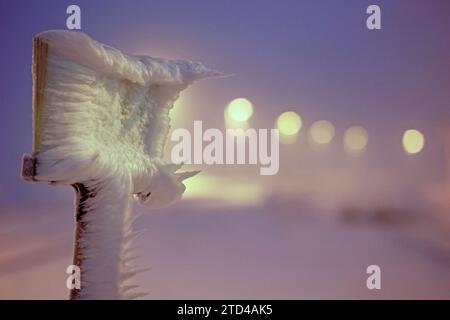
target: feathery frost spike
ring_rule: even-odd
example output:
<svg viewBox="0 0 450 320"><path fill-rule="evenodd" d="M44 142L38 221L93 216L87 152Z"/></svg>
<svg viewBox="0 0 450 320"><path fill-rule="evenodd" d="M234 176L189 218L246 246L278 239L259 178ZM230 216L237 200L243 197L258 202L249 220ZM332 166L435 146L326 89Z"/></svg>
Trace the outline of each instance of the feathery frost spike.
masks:
<svg viewBox="0 0 450 320"><path fill-rule="evenodd" d="M132 293L128 294L128 292L125 296L125 298L128 299L133 300L131 299L136 299L150 295L148 294L150 293L141 292L143 293L140 292L136 293Z"/></svg>
<svg viewBox="0 0 450 320"><path fill-rule="evenodd" d="M184 180L194 176L201 172L199 171L189 171L185 172L178 173L174 174L177 176L178 181L182 182Z"/></svg>
<svg viewBox="0 0 450 320"><path fill-rule="evenodd" d="M183 165L167 164L162 159L164 146L170 123L169 112L181 92L196 80L224 75L197 62L128 55L94 40L84 33L58 30L42 32L33 39L33 151L31 156L25 155L23 161L23 178L31 182L45 182L55 185L72 185L76 192L76 218L77 222L74 261L82 270L81 290L72 290L71 299L118 299L138 297L124 293L123 288L126 281L140 270L130 270L126 265L130 260L133 241L137 234L132 232L132 223L137 216L130 211L135 200L148 207L159 207L168 205L180 199L185 189L182 181L192 176L195 172L175 173Z"/></svg>
<svg viewBox="0 0 450 320"><path fill-rule="evenodd" d="M135 289L139 287L139 285L124 285L126 286L122 286L120 289L124 292L125 292Z"/></svg>

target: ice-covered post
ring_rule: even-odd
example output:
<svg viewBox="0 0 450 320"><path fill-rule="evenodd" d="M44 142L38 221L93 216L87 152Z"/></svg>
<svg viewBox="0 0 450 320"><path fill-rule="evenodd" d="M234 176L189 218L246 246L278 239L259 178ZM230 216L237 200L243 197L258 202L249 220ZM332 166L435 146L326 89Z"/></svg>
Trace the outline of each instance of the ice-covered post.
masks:
<svg viewBox="0 0 450 320"><path fill-rule="evenodd" d="M165 141L169 128L169 111L180 92L195 80L220 75L200 64L189 61L171 60L126 55L115 49L97 42L83 33L66 31L48 31L35 36L33 47L33 154L24 156L22 174L25 180L35 182L45 182L55 185L72 185L76 191L76 226L74 264L81 268L81 290L71 290L71 299L118 299L135 298L141 294L134 292L128 280L137 272L130 263L133 258L131 243L135 235L132 229L133 216L131 209L135 200L146 206L163 206L179 200L185 188L181 181L197 172L175 173L181 166L163 162L162 158Z"/></svg>

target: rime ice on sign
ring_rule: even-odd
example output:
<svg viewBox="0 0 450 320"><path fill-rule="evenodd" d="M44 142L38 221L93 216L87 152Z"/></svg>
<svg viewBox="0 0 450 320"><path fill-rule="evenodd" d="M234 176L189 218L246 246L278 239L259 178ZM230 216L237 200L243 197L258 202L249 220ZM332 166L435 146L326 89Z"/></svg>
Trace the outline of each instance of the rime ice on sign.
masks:
<svg viewBox="0 0 450 320"><path fill-rule="evenodd" d="M197 172L176 173L180 166L162 162L162 155L170 120L168 114L180 92L196 80L221 75L199 63L185 61L126 55L115 49L97 42L81 32L57 31L48 31L35 36L33 55L33 97L34 135L32 156L24 156L23 175L26 180L74 186L77 193L77 224L74 263L82 269L81 289L71 291L72 298L101 298L108 299L133 298L141 295L132 292L133 287L129 283L130 277L138 272L129 265L132 257L131 242L135 235L132 231L133 216L130 210L134 200L151 207L167 205L179 199L185 188L181 181Z"/></svg>

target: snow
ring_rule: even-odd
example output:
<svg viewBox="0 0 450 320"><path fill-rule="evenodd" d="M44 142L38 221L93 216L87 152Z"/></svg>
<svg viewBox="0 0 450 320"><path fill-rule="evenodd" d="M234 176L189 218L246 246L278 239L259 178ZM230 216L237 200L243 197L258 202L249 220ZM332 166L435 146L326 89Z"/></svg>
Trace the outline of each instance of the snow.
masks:
<svg viewBox="0 0 450 320"><path fill-rule="evenodd" d="M201 63L184 60L172 60L143 56L139 56L127 55L116 49L96 41L92 39L87 35L81 32L74 32L62 30L53 30L40 33L36 36L48 43L56 55L61 56L78 64L109 77L118 79L127 80L133 83L143 86L148 86L157 84L162 85L176 85L185 86L195 81L203 78L222 75L222 73L207 68Z"/></svg>
<svg viewBox="0 0 450 320"><path fill-rule="evenodd" d="M87 199L78 202L78 210L87 212L78 218L75 262L82 268L83 282L82 288L76 298L88 299L97 298L119 299L136 298L141 294L132 292L129 279L140 271L131 267L132 253L132 241L135 235L131 228L134 215L130 211L135 200L146 206L153 207L166 206L180 199L185 189L182 181L198 172L176 173L182 166L166 163L162 160L165 141L170 125L169 112L181 92L196 80L221 75L196 62L127 55L113 48L102 44L79 32L61 31L42 32L37 37L49 46L48 52L43 107L39 108L41 125L39 150L34 156L37 160L35 180L56 185L68 185L81 184L87 191Z"/></svg>
<svg viewBox="0 0 450 320"><path fill-rule="evenodd" d="M311 210L297 206L287 207L229 208L213 208L202 203L191 205L190 201L183 200L180 203L149 215L142 215L135 223L137 227L148 229L136 241L139 266L150 267L150 271L137 275L133 280L141 285L140 289L150 293L145 299L309 299L316 298L339 299L345 298L362 299L450 299L450 271L448 267L450 252L439 246L434 246L399 228L374 225L358 226L317 219ZM4 220L0 225L0 298L5 299L67 299L65 268L71 263L72 232L71 205L55 208L50 204L33 210L8 210L3 212ZM365 271L368 264L379 264L382 274L382 290L368 290L365 285L367 277ZM332 213L321 213L323 217Z"/></svg>
<svg viewBox="0 0 450 320"><path fill-rule="evenodd" d="M94 179L100 179L109 174L118 175L131 174L132 184L132 193L145 195L151 192L152 177L157 177L167 183L164 196L165 202L155 198L155 193L150 198L140 197L142 203L151 206L154 202L164 206L178 200L184 190L178 176L172 173L178 168L162 162L163 150L170 123L168 114L180 92L195 80L218 74L197 63L186 61L156 59L149 57L136 57L124 55L119 51L96 42L83 33L64 31L49 31L38 35L50 44L49 50L46 87L42 119L42 143L38 157L39 163L36 179L66 185Z"/></svg>

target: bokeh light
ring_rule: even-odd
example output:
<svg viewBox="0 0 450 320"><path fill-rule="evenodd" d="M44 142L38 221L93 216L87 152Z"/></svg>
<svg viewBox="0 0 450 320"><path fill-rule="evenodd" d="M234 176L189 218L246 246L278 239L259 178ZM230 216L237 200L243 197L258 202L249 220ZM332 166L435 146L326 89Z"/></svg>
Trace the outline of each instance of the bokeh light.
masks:
<svg viewBox="0 0 450 320"><path fill-rule="evenodd" d="M352 154L356 153L360 153L365 150L368 142L368 135L367 131L363 127L357 126L352 126L345 131L344 136L344 145L347 151Z"/></svg>
<svg viewBox="0 0 450 320"><path fill-rule="evenodd" d="M226 116L227 116L232 120L238 122L245 122L249 120L253 113L253 106L251 102L247 99L243 98L236 98L229 103L226 109Z"/></svg>
<svg viewBox="0 0 450 320"><path fill-rule="evenodd" d="M277 127L279 131L282 135L293 136L291 135L296 135L300 130L302 126L302 122L301 118L297 113L290 111L282 113L278 118L277 121Z"/></svg>
<svg viewBox="0 0 450 320"><path fill-rule="evenodd" d="M192 200L198 200L209 201L215 205L224 206L249 206L260 205L264 200L266 195L263 185L248 182L234 178L202 174L200 174L182 182L186 185L186 190L183 195L183 199Z"/></svg>
<svg viewBox="0 0 450 320"><path fill-rule="evenodd" d="M425 138L423 134L418 130L414 129L409 129L404 132L403 137L403 147L406 152L410 154L415 154L421 152L424 147L425 143Z"/></svg>
<svg viewBox="0 0 450 320"><path fill-rule="evenodd" d="M324 145L330 143L332 139L333 139L335 134L335 130L333 124L330 122L326 120L322 120L315 122L311 127L309 133L311 140L315 143L320 145Z"/></svg>

